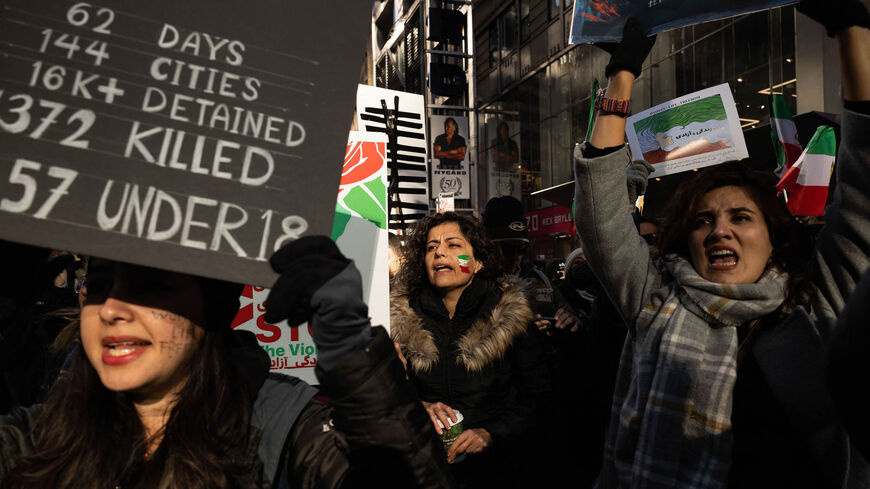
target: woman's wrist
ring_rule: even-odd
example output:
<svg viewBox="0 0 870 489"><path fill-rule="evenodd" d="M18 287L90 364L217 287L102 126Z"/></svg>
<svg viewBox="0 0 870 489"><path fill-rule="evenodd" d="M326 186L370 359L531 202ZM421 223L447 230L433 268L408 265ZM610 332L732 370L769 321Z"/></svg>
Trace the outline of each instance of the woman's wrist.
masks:
<svg viewBox="0 0 870 489"><path fill-rule="evenodd" d="M605 93L607 98L623 100L630 100L632 88L635 77L630 71L622 70L611 75L608 81L608 85Z"/></svg>
<svg viewBox="0 0 870 489"><path fill-rule="evenodd" d="M610 114L599 111L596 118L594 128L589 143L598 148L604 148L622 145L624 143L625 117L621 115ZM608 86L605 93L606 98L621 100L630 100L633 83L635 77L630 71L621 70L610 75Z"/></svg>

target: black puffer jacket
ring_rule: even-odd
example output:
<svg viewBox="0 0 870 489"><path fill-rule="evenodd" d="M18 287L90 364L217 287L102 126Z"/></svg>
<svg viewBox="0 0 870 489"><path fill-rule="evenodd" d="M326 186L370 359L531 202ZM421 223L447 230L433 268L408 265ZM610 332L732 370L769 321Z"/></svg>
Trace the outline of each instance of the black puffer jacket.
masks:
<svg viewBox="0 0 870 489"><path fill-rule="evenodd" d="M517 279L504 279L499 282L477 278L463 291L453 317L449 317L440 297L432 288L426 288L417 297L410 297L400 289L395 289L391 302L391 337L400 344L407 361L409 374L422 400L429 402L440 401L460 411L464 417L464 428L483 428L492 435L494 445L503 446L525 433L533 421L536 401L548 389L547 374L541 346L531 324L533 315Z"/></svg>

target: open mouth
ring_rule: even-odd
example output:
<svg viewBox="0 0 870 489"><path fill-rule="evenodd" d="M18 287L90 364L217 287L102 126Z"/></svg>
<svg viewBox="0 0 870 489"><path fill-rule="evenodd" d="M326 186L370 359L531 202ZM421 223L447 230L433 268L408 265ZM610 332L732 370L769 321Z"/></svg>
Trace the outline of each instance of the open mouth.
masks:
<svg viewBox="0 0 870 489"><path fill-rule="evenodd" d="M453 268L447 265L436 265L434 268L436 273L448 271L452 271L454 269Z"/></svg>
<svg viewBox="0 0 870 489"><path fill-rule="evenodd" d="M128 337L105 337L103 341L102 359L105 365L116 366L124 365L136 359L144 353L153 343L140 338Z"/></svg>
<svg viewBox="0 0 870 489"><path fill-rule="evenodd" d="M104 344L104 348L106 348L109 356L118 357L130 354L140 349L150 345L152 343L145 341L125 341L121 342L115 342Z"/></svg>
<svg viewBox="0 0 870 489"><path fill-rule="evenodd" d="M711 268L718 269L728 269L736 266L739 260L739 257L735 251L727 248L717 248L707 252L708 263Z"/></svg>

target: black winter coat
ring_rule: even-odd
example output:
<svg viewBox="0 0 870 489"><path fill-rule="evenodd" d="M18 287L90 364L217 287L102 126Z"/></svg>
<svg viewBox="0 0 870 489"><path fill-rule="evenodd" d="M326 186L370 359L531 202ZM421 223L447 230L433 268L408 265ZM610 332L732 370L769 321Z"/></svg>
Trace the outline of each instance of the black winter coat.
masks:
<svg viewBox="0 0 870 489"><path fill-rule="evenodd" d="M533 423L537 399L549 389L542 347L532 324L533 314L516 278L497 281L476 278L463 292L451 319L436 291L427 287L418 296L410 297L398 288L391 299L391 337L400 344L407 361L408 373L423 401L442 402L460 411L464 415L463 428L484 428L493 438L493 445L502 447L523 435Z"/></svg>

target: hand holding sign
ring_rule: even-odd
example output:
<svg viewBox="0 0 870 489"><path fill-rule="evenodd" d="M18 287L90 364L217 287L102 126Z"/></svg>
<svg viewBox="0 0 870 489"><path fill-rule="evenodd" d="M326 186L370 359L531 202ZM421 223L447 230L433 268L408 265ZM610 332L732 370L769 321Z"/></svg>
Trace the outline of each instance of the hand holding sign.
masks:
<svg viewBox="0 0 870 489"><path fill-rule="evenodd" d="M308 321L313 313L311 299L315 292L331 279L338 275L350 262L338 249L333 241L323 236L312 236L302 238L284 246L270 258L271 267L280 275L265 303L266 310L265 321L274 324L286 318L292 327Z"/></svg>
<svg viewBox="0 0 870 489"><path fill-rule="evenodd" d="M621 43L598 43L597 46L612 54L611 58L605 70L605 74L607 78L621 70L630 71L636 78L640 75L643 63L649 54L656 40L656 36L647 37L640 22L636 17L632 16L626 21L623 32L623 37Z"/></svg>
<svg viewBox="0 0 870 489"><path fill-rule="evenodd" d="M266 311L265 321L275 324L286 318L292 326L310 320L312 336L319 350L318 363L326 370L338 364L370 339L368 309L362 298L362 286L359 272L350 260L343 255L332 240L324 236L309 236L290 243L275 253L270 260L273 269L280 274L265 303Z"/></svg>

